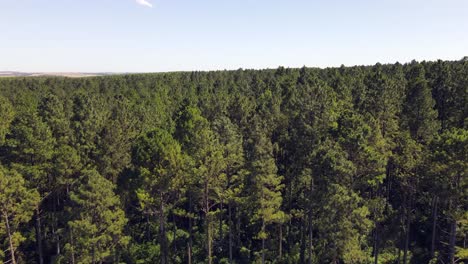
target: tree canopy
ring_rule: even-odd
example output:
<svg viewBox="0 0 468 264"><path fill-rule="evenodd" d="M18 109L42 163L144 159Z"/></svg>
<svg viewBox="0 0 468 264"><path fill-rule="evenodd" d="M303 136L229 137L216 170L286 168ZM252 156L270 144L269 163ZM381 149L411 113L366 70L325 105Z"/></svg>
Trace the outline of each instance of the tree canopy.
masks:
<svg viewBox="0 0 468 264"><path fill-rule="evenodd" d="M190 72L121 75L83 78L41 77L0 78L0 263L336 263L468 263L468 126L468 61L462 60L331 68L321 69L316 68Z"/></svg>

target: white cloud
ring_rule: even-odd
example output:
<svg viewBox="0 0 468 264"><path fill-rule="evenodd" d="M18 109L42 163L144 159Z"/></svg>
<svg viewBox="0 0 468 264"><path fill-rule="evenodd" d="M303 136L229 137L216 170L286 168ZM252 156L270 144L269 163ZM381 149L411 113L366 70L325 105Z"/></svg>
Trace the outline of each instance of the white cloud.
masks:
<svg viewBox="0 0 468 264"><path fill-rule="evenodd" d="M138 4L152 8L152 4L149 2L145 0L135 0Z"/></svg>

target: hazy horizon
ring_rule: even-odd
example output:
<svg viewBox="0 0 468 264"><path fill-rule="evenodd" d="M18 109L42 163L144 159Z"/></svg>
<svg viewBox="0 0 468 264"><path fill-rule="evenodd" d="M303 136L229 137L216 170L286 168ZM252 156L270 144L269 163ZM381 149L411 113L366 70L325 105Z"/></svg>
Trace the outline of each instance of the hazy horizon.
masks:
<svg viewBox="0 0 468 264"><path fill-rule="evenodd" d="M464 15L468 7L468 2L461 0L437 1L369 1L309 1L293 0L289 1L267 0L252 1L244 0L232 2L209 0L205 1L127 0L112 1L108 0L92 1L26 0L20 1L0 0L0 23L6 26L2 30L3 39L0 43L0 71L43 72L154 72L259 69L286 67L329 67L382 64L399 62L445 60L458 60L467 55L468 39L468 16Z"/></svg>
<svg viewBox="0 0 468 264"><path fill-rule="evenodd" d="M409 61L402 62L398 61L381 63L383 62L377 62L370 64L366 64L344 65L344 64L328 66L321 67L317 66L311 66L307 65L297 66L290 67L290 66L279 65L274 67L258 68L248 68L242 67L230 69L206 69L184 70L179 70L157 71L119 71L121 72L113 71L26 71L8 70L4 70L0 71L0 73L3 72L31 73L56 74L76 73L89 74L135 74L158 73L185 72L200 71L200 72L215 71L233 71L241 69L244 70L263 70L276 69L280 67L289 68L293 68L295 69L304 67L311 68L317 68L321 69L332 68L338 68L342 66L348 67L371 66L378 64L382 64L383 65L388 64L390 65L398 63L402 64L402 65L410 63L413 61L421 62L425 61L428 62L432 61L434 62L439 60L446 61L457 61L465 59L468 56L462 56L457 59L445 59L421 60L417 60L413 59Z"/></svg>

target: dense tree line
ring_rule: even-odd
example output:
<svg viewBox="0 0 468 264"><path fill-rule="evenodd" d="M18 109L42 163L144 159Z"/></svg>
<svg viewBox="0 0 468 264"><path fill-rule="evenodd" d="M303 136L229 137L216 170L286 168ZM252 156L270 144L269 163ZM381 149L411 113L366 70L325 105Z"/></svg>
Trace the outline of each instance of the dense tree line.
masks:
<svg viewBox="0 0 468 264"><path fill-rule="evenodd" d="M125 75L74 79L55 77L0 78L0 263L233 263L468 263L468 124L468 61L462 60L351 67L221 71Z"/></svg>

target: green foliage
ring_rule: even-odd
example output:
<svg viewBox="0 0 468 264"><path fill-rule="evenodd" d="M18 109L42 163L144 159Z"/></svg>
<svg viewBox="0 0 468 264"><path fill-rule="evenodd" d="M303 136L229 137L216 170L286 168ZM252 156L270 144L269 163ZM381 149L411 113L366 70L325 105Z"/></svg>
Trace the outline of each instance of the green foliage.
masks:
<svg viewBox="0 0 468 264"><path fill-rule="evenodd" d="M177 141L173 139L169 133L163 130L154 130L139 138L133 149L133 162L136 166L141 179L141 186L136 190L136 194L139 201L141 209L151 218L156 215L159 220L159 235L161 254L164 258L163 263L167 263L167 257L168 245L165 225L168 209L168 203L174 204L176 198L180 193L180 188L182 186L182 175L184 159L181 152L181 148Z"/></svg>
<svg viewBox="0 0 468 264"><path fill-rule="evenodd" d="M440 127L440 123L437 119L438 115L437 109L435 109L435 101L432 97L432 92L424 75L424 69L421 65L417 64L410 68L409 76L408 91L406 96L405 111L406 119L405 121L413 138L419 140L426 141L426 142L430 141L437 132Z"/></svg>
<svg viewBox="0 0 468 264"><path fill-rule="evenodd" d="M101 174L115 183L117 180L118 175L122 170L130 165L131 159L131 145L135 138L138 130L137 126L138 122L135 117L130 104L125 98L117 97L108 117L99 133L97 142L96 159L97 167Z"/></svg>
<svg viewBox="0 0 468 264"><path fill-rule="evenodd" d="M3 248L4 252L9 252L9 258L10 260L18 258L15 254L16 250L20 245L26 239L20 231L19 226L31 220L34 210L38 206L39 200L39 195L37 191L33 189L28 189L25 184L25 180L19 173L14 170L8 169L0 165L0 212L1 216L0 221L0 237L6 237L3 244L8 245L7 248Z"/></svg>
<svg viewBox="0 0 468 264"><path fill-rule="evenodd" d="M7 262L14 256L18 263L334 263L456 263L466 262L467 206L467 107L468 61L462 60L350 67L252 70L139 74L84 78L1 78L0 86L0 205L9 207L0 220L1 260ZM7 229L5 218L12 224Z"/></svg>
<svg viewBox="0 0 468 264"><path fill-rule="evenodd" d="M149 210L156 210L160 202L164 203L168 199L165 195L170 195L170 192L177 192L182 183L181 180L184 159L181 152L181 148L177 141L175 141L169 133L163 130L154 130L139 138L133 149L133 164L136 165L142 181L142 188L138 190L138 194L142 207L157 207ZM156 199L163 199L164 201L157 202Z"/></svg>
<svg viewBox="0 0 468 264"><path fill-rule="evenodd" d="M94 263L104 261L111 258L120 249L128 243L128 237L124 235L123 230L127 220L123 211L120 207L120 202L118 197L114 192L115 186L109 181L104 178L95 171L91 170L82 172L82 183L77 190L72 192L70 196L72 204L72 218L68 223L70 230L70 240L65 248L69 256L74 259L77 263Z"/></svg>
<svg viewBox="0 0 468 264"><path fill-rule="evenodd" d="M331 184L323 197L324 203L318 212L319 216L318 219L319 241L318 245L320 258L332 262L342 259L347 263L364 263L367 257L365 234L370 231L371 223L368 218L369 212L368 208L363 205L363 200L358 195L342 185L336 184Z"/></svg>
<svg viewBox="0 0 468 264"><path fill-rule="evenodd" d="M10 101L5 98L0 96L0 144L3 143L5 136L7 133L10 125L13 120L14 116L14 112L13 107L10 102Z"/></svg>
<svg viewBox="0 0 468 264"><path fill-rule="evenodd" d="M252 162L252 178L254 195L253 196L253 202L258 204L254 207L257 208L253 217L253 220L261 221L265 226L273 223L282 223L285 219L284 213L280 209L282 202L281 192L284 187L281 176L277 175L277 168L273 156L271 141L266 138L262 133L253 139L255 142L254 151L256 159ZM259 239L267 239L267 233L263 230L258 235Z"/></svg>

